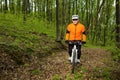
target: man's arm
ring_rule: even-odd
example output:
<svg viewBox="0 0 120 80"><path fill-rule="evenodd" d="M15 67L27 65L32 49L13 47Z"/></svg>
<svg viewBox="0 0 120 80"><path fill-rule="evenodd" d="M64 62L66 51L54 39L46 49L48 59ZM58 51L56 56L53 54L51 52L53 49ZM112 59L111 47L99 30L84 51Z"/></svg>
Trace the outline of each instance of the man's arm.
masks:
<svg viewBox="0 0 120 80"><path fill-rule="evenodd" d="M83 35L82 43L84 43L85 45L86 41L86 32L84 30Z"/></svg>
<svg viewBox="0 0 120 80"><path fill-rule="evenodd" d="M82 36L82 41L85 45L86 41L86 31L84 26L83 25Z"/></svg>
<svg viewBox="0 0 120 80"><path fill-rule="evenodd" d="M68 42L70 35L70 33L69 26L68 26L66 31L65 42Z"/></svg>

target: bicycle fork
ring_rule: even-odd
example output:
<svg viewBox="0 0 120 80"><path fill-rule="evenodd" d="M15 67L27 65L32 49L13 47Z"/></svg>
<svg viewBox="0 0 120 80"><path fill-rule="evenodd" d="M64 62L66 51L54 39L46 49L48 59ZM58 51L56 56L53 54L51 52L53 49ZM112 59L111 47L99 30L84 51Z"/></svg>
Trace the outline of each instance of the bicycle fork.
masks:
<svg viewBox="0 0 120 80"><path fill-rule="evenodd" d="M75 44L72 50L71 63L73 63L73 58L75 58L75 63L77 63L77 54L78 56L77 52L77 48ZM75 53L75 57L74 55Z"/></svg>

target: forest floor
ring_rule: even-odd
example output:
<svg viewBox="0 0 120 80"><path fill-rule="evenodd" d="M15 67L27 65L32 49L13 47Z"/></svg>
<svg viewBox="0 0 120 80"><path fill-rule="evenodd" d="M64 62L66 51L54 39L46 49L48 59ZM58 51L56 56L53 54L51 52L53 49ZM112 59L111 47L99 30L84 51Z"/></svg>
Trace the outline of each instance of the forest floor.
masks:
<svg viewBox="0 0 120 80"><path fill-rule="evenodd" d="M75 68L75 72L73 75L71 72L71 64L68 60L68 55L67 50L60 51L54 52L53 51L52 55L41 58L40 58L36 56L31 56L30 61L30 62L23 64L25 65L16 66L15 62L6 54L1 52L0 58L1 58L3 62L1 63L0 70L1 71L0 80L120 80L118 79L110 79L111 76L115 76L112 74L111 75L111 71L114 65L113 63L114 63L111 57L111 53L108 51L103 49L97 48L87 48L83 47L82 49L81 64L76 64ZM120 73L115 73L118 75L120 75ZM10 66L13 65L15 66Z"/></svg>

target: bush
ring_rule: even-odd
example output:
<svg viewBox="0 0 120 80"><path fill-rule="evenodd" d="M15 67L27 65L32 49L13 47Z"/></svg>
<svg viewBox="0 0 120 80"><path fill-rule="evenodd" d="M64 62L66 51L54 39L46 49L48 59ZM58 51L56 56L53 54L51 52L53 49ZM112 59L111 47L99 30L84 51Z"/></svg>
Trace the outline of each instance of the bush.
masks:
<svg viewBox="0 0 120 80"><path fill-rule="evenodd" d="M116 47L116 48L111 49L112 55L114 60L116 61L120 61L120 49Z"/></svg>

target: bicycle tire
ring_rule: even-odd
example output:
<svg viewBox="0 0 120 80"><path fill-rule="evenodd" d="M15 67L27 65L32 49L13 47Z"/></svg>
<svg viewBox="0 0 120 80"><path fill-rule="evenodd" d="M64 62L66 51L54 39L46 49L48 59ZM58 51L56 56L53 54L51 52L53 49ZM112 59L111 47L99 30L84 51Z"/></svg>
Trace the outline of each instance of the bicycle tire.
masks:
<svg viewBox="0 0 120 80"><path fill-rule="evenodd" d="M73 53L73 57L72 68L72 73L74 73L75 63L76 52L75 49Z"/></svg>

